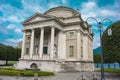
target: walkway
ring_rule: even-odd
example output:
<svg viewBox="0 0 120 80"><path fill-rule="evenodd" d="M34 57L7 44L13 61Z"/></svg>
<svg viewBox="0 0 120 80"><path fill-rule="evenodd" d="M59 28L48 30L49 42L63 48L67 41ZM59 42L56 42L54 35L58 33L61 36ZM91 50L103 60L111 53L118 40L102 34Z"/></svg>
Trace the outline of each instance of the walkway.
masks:
<svg viewBox="0 0 120 80"><path fill-rule="evenodd" d="M81 79L82 73L83 72L78 72L74 73L55 73L55 75L53 76L39 77L39 79L37 80L81 80L82 78ZM15 77L5 76L0 76L0 80L34 80L34 78L32 77L18 77L20 78ZM107 73L105 75L106 79L104 80L120 80L120 75L115 74L111 74ZM85 72L86 78L86 80L92 80L93 74L92 72ZM99 78L98 80L100 80L100 75L100 73L97 73L97 77Z"/></svg>

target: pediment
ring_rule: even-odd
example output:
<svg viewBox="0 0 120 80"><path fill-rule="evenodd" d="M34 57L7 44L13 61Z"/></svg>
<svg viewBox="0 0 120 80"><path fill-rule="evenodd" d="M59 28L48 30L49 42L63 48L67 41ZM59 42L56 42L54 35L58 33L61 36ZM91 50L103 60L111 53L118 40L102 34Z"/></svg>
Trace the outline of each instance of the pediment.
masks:
<svg viewBox="0 0 120 80"><path fill-rule="evenodd" d="M47 16L43 14L37 13L35 14L29 18L24 21L23 24L28 23L40 21L50 19L54 17L50 16Z"/></svg>

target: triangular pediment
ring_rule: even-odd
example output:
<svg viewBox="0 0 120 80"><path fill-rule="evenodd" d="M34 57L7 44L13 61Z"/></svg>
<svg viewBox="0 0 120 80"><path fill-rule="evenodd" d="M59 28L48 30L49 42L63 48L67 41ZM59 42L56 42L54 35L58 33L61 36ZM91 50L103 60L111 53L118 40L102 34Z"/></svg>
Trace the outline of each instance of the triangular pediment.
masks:
<svg viewBox="0 0 120 80"><path fill-rule="evenodd" d="M43 14L37 13L35 14L24 21L23 24L28 23L40 21L50 19L54 17L46 15Z"/></svg>

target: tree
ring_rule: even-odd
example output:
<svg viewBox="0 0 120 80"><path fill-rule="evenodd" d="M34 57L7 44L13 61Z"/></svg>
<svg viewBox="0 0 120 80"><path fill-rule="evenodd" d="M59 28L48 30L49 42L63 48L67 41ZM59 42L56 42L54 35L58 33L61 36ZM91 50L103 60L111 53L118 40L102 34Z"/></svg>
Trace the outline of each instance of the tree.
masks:
<svg viewBox="0 0 120 80"><path fill-rule="evenodd" d="M120 63L120 21L118 21L116 22L107 28L103 34L102 39L102 45L103 49L104 59L105 63L111 63L116 62ZM108 28L111 28L112 30L112 36L108 36L107 33Z"/></svg>
<svg viewBox="0 0 120 80"><path fill-rule="evenodd" d="M11 46L4 46L6 45L2 46L0 44L0 59L2 60L6 60L6 65L8 60L13 61L17 61L20 57L21 53L21 49L19 48L15 48Z"/></svg>
<svg viewBox="0 0 120 80"><path fill-rule="evenodd" d="M94 63L96 63L97 65L98 68L98 62L99 64L101 61L101 57L100 59L101 55L99 54L94 53Z"/></svg>

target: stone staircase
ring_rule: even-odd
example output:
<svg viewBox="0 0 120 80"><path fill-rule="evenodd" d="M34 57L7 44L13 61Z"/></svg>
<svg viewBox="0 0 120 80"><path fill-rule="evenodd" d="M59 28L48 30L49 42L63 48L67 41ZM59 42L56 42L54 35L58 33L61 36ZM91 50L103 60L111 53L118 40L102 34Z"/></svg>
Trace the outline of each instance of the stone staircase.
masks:
<svg viewBox="0 0 120 80"><path fill-rule="evenodd" d="M78 70L76 70L74 65L73 64L63 63L61 64L62 72L78 72Z"/></svg>

